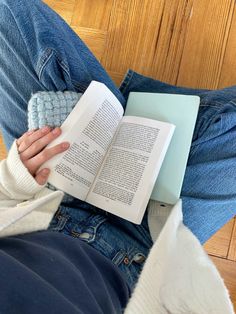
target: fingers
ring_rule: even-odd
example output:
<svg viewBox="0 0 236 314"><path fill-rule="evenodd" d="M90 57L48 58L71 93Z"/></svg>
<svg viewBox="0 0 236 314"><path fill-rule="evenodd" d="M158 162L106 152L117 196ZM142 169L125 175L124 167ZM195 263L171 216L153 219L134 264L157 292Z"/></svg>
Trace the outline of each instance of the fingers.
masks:
<svg viewBox="0 0 236 314"><path fill-rule="evenodd" d="M27 160L34 156L40 152L51 142L57 137L61 134L61 129L57 127L58 128L52 129L54 130L46 129L41 129L37 131L24 140L20 145L18 150L21 151L20 156L21 156L21 160Z"/></svg>
<svg viewBox="0 0 236 314"><path fill-rule="evenodd" d="M42 128L37 130L32 130L25 133L17 140L18 150L19 153L21 153L27 149L32 143L40 138L49 132L52 129L48 126L46 126Z"/></svg>
<svg viewBox="0 0 236 314"><path fill-rule="evenodd" d="M47 181L50 171L48 168L45 168L41 170L36 174L35 178L36 182L40 185L44 185Z"/></svg>
<svg viewBox="0 0 236 314"><path fill-rule="evenodd" d="M18 138L16 142L17 144L18 149L19 147L22 142L22 140L23 142L25 138L30 135L34 132L35 132L35 129L31 130L25 133L19 138Z"/></svg>
<svg viewBox="0 0 236 314"><path fill-rule="evenodd" d="M63 152L69 148L70 144L69 142L63 142L59 144L47 149L45 149L41 152L26 162L28 167L29 168L31 173L35 173L45 162L53 157L58 154Z"/></svg>
<svg viewBox="0 0 236 314"><path fill-rule="evenodd" d="M45 147L61 134L61 129L58 127L52 130L50 127L47 126L40 129L34 130L29 131L22 135L16 142L18 151L21 159L24 165L32 176L33 176L38 184L43 185L47 182L50 170L46 168L39 171L38 170L44 163L56 155L65 151L69 148L70 144L69 142L63 142L59 144L52 147L46 149Z"/></svg>

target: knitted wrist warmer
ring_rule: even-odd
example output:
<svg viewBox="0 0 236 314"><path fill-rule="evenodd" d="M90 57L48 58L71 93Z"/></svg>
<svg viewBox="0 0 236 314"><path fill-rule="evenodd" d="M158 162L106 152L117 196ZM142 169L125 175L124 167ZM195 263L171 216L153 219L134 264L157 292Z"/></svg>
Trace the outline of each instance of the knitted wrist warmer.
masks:
<svg viewBox="0 0 236 314"><path fill-rule="evenodd" d="M38 92L32 96L28 104L28 126L29 130L31 129L40 128L46 125L53 127L60 126L72 110L80 98L82 94L70 91L62 92L61 91L55 92L49 91L51 92L40 91L42 92Z"/></svg>

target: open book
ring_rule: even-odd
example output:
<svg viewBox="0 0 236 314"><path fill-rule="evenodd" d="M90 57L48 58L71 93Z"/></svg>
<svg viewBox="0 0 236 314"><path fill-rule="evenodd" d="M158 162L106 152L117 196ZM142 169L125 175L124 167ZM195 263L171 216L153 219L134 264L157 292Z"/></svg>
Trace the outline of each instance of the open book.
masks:
<svg viewBox="0 0 236 314"><path fill-rule="evenodd" d="M144 213L166 152L175 128L173 124L135 116L123 116L124 109L117 99L105 85L93 80L74 108L61 126L62 134L47 147L53 146L63 141L69 141L71 145L69 149L46 162L42 167L48 167L52 170L47 181L57 188L75 197L137 224L141 223Z"/></svg>

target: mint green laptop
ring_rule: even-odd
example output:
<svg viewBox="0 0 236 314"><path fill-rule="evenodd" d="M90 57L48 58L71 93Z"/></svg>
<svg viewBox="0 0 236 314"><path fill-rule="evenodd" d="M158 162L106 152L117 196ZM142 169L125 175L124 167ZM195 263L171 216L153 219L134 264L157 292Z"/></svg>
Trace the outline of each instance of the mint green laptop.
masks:
<svg viewBox="0 0 236 314"><path fill-rule="evenodd" d="M175 131L163 163L151 196L151 199L172 205L176 203L180 196L183 180L191 144L194 129L199 107L200 99L198 96L193 96L172 94L150 93L130 92L128 100L125 115L141 116L167 122L173 123L176 127Z"/></svg>

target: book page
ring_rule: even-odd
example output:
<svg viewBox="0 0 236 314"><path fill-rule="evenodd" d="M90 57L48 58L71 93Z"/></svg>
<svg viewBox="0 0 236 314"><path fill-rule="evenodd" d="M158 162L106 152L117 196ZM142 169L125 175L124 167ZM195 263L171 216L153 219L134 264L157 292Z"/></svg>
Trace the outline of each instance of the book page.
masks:
<svg viewBox="0 0 236 314"><path fill-rule="evenodd" d="M73 110L61 126L62 132L61 136L51 143L48 147L53 146L63 141L69 141L71 146L67 151L56 156L44 164L43 167L48 167L52 170L47 181L51 184L73 196L83 200L85 199L97 173L103 161L104 157L116 131L123 114L123 108L116 98L105 85L97 82L92 82Z"/></svg>
<svg viewBox="0 0 236 314"><path fill-rule="evenodd" d="M126 116L123 118L115 137L106 156L103 164L88 196L87 201L114 214L134 222L140 223L142 218L161 165L174 130L174 126L170 124L144 118Z"/></svg>

